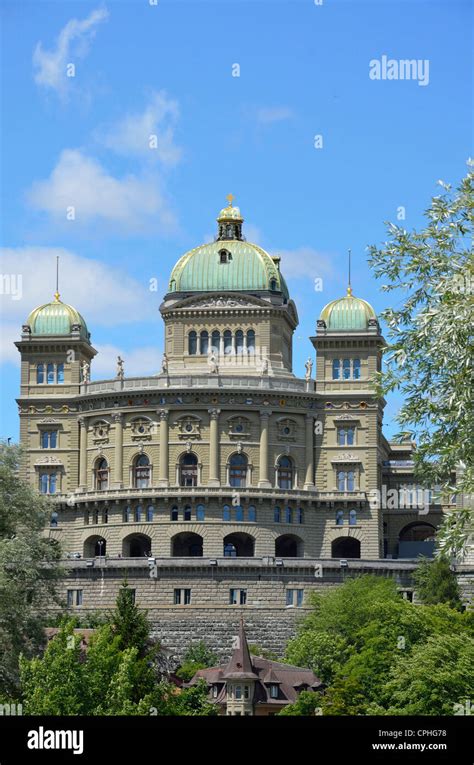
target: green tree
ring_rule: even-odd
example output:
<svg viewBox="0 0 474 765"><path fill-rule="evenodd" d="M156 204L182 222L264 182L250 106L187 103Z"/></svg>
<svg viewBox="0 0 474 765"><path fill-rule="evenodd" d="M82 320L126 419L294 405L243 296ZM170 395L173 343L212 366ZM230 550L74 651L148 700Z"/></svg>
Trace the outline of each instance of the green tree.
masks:
<svg viewBox="0 0 474 765"><path fill-rule="evenodd" d="M175 674L180 678L188 683L198 670L210 667L215 666L219 663L219 659L217 655L207 647L204 641L200 641L190 645L185 654L181 665Z"/></svg>
<svg viewBox="0 0 474 765"><path fill-rule="evenodd" d="M346 640L340 636L312 630L307 630L287 643L286 657L288 663L298 666L309 667L324 684L330 684L339 668L347 659L351 650Z"/></svg>
<svg viewBox="0 0 474 765"><path fill-rule="evenodd" d="M126 578L122 583L117 597L115 610L109 617L108 621L112 626L112 631L119 639L119 646L121 649L130 648L136 648L141 657L148 651L149 627L147 619L147 612L138 608L134 601L133 594L129 588Z"/></svg>
<svg viewBox="0 0 474 765"><path fill-rule="evenodd" d="M57 584L60 574L58 563L59 557L59 548L49 540L45 533L54 506L48 498L42 496L18 476L20 451L18 447L0 443L0 697L14 698L18 692L20 652L29 657L35 655L44 641L43 623L50 607L59 603Z"/></svg>
<svg viewBox="0 0 474 765"><path fill-rule="evenodd" d="M442 641L436 636L429 637L426 642L415 647L409 655L400 657L392 668L390 677L381 690L381 704L376 706L370 711L374 714L399 715L449 715L460 714L458 705L463 706L465 702L474 699L474 638L466 635L452 635L443 635Z"/></svg>
<svg viewBox="0 0 474 765"><path fill-rule="evenodd" d="M472 396L472 346L474 265L472 254L474 175L471 168L454 192L448 184L439 181L445 192L435 197L426 213L427 225L423 230L409 232L395 224L388 224L389 240L381 247L371 246L369 261L377 277L384 278L383 291L402 291L406 297L398 305L383 312L391 342L385 350L386 369L378 375L379 389L383 395L399 388L405 398L397 417L403 431L400 436L416 437L415 472L420 482L430 486L441 485L445 493L453 493L452 476L457 471L457 491L473 494L474 410ZM472 524L472 508L466 501L448 515L438 534L439 545L451 556L463 555Z"/></svg>
<svg viewBox="0 0 474 765"><path fill-rule="evenodd" d="M278 714L285 716L313 716L316 714L320 714L321 706L321 698L319 693L308 691L302 691L295 703L290 704L281 710Z"/></svg>
<svg viewBox="0 0 474 765"><path fill-rule="evenodd" d="M431 605L441 603L447 603L451 608L461 610L464 608L461 600L459 587L456 576L451 569L449 562L443 555L433 560L426 559L421 561L414 575L414 581L418 598L422 603Z"/></svg>

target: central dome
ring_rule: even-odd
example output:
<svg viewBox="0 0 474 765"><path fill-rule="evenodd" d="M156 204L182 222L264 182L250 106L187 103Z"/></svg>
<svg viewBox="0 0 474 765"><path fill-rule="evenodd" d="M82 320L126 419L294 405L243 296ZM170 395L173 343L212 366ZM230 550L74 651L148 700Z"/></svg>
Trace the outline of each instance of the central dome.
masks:
<svg viewBox="0 0 474 765"><path fill-rule="evenodd" d="M241 229L243 220L239 208L229 205L220 212L217 219L219 227L217 241L198 246L183 255L172 270L169 283L169 293L240 291L281 293L286 300L289 296L287 285L279 269L279 257L273 257L262 248L243 239Z"/></svg>

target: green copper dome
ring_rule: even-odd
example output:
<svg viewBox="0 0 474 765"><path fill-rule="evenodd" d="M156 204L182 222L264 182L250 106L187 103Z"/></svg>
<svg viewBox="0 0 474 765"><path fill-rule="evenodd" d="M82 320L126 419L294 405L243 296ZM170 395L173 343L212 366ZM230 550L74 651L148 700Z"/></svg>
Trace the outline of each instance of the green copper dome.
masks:
<svg viewBox="0 0 474 765"><path fill-rule="evenodd" d="M219 225L217 241L201 245L189 251L183 255L172 270L169 283L169 292L184 292L261 291L280 292L287 300L289 295L286 283L279 269L279 257L273 257L260 247L244 240L241 231L243 220L239 208L230 205L221 211L217 220Z"/></svg>
<svg viewBox="0 0 474 765"><path fill-rule="evenodd" d="M80 336L87 340L90 338L85 320L77 310L71 306L59 300L59 294L56 293L54 301L40 306L32 311L27 319L26 324L30 327L31 335L39 336L50 335L67 335L71 334L73 325L78 325L80 328Z"/></svg>
<svg viewBox="0 0 474 765"><path fill-rule="evenodd" d="M376 319L376 315L373 308L367 301L353 296L351 288L349 287L346 296L328 303L323 309L320 316L321 320L325 321L327 329L332 330L366 330L370 319Z"/></svg>

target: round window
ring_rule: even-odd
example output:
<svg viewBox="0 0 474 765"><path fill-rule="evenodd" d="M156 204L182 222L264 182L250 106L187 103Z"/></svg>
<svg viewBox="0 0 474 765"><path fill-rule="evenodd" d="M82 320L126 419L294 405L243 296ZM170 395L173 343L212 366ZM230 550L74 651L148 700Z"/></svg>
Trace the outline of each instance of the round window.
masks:
<svg viewBox="0 0 474 765"><path fill-rule="evenodd" d="M234 430L236 431L234 432L239 432L239 433L243 431L243 425L241 423L237 423L239 424L236 424Z"/></svg>
<svg viewBox="0 0 474 765"><path fill-rule="evenodd" d="M191 432L193 429L193 425L191 423L187 423L185 427L185 429L187 432Z"/></svg>
<svg viewBox="0 0 474 765"><path fill-rule="evenodd" d="M139 434L140 433L144 433L145 432L145 428L142 424L138 429Z"/></svg>
<svg viewBox="0 0 474 765"><path fill-rule="evenodd" d="M100 435L98 436L103 436L104 434L104 433L103 429L99 429L98 434Z"/></svg>
<svg viewBox="0 0 474 765"><path fill-rule="evenodd" d="M289 427L287 426L283 428L283 432L285 435L289 435L291 431Z"/></svg>

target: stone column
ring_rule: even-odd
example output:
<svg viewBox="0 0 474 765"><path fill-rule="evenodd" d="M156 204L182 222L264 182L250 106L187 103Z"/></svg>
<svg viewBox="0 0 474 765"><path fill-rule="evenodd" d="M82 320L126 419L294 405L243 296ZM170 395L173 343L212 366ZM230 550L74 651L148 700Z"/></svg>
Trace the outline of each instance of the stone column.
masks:
<svg viewBox="0 0 474 765"><path fill-rule="evenodd" d="M306 466L304 489L307 490L315 489L314 478L314 418L312 414L306 414L305 458Z"/></svg>
<svg viewBox="0 0 474 765"><path fill-rule="evenodd" d="M209 409L210 419L210 436L209 459L209 473L208 486L220 486L219 461L219 419L220 409Z"/></svg>
<svg viewBox="0 0 474 765"><path fill-rule="evenodd" d="M79 488L83 491L87 491L87 424L84 417L79 417L78 420L80 430L79 435L80 444L79 451Z"/></svg>
<svg viewBox="0 0 474 765"><path fill-rule="evenodd" d="M117 488L119 489L123 487L123 416L122 412L114 412L112 417L115 425L115 438L114 471L114 477L112 485L112 488Z"/></svg>
<svg viewBox="0 0 474 765"><path fill-rule="evenodd" d="M169 486L169 410L159 410L160 422L160 455L159 474L158 487L165 488Z"/></svg>
<svg viewBox="0 0 474 765"><path fill-rule="evenodd" d="M258 488L271 488L271 484L268 477L268 461L269 457L268 452L268 432L270 412L266 411L260 411L260 444L259 467L259 475Z"/></svg>

